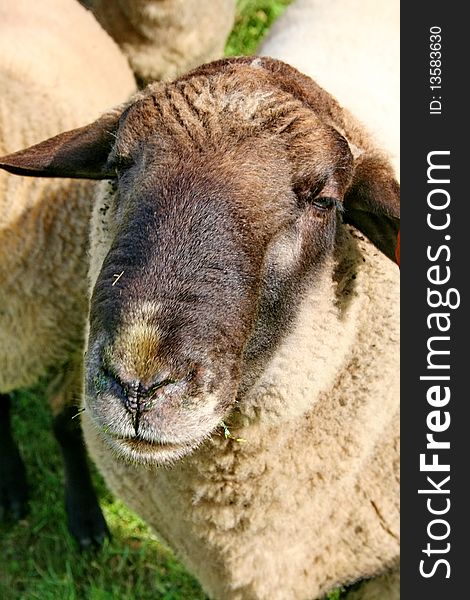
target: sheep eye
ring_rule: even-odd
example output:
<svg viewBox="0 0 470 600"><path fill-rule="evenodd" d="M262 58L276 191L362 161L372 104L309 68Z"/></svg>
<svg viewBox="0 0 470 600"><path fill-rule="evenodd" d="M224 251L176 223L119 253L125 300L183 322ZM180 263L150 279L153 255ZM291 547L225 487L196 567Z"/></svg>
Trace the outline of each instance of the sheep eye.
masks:
<svg viewBox="0 0 470 600"><path fill-rule="evenodd" d="M310 204L311 204L320 210L325 211L330 210L338 206L338 199L331 197L324 197L318 196L308 200Z"/></svg>

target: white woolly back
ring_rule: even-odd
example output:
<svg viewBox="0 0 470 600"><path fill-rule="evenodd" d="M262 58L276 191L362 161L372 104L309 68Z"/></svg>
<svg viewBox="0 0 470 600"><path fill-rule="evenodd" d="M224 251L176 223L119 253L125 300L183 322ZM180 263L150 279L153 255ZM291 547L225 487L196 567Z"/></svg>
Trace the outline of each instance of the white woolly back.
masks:
<svg viewBox="0 0 470 600"><path fill-rule="evenodd" d="M272 28L269 35L258 50L259 54L283 60L308 75L335 97L341 105L349 109L366 127L373 135L378 146L389 151L395 170L399 172L399 0L295 0Z"/></svg>

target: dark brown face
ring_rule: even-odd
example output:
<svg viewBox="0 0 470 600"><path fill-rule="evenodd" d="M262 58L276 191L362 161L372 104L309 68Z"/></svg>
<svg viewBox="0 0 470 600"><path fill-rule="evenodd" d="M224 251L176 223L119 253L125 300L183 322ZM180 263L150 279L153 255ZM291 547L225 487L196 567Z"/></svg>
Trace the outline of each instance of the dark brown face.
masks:
<svg viewBox="0 0 470 600"><path fill-rule="evenodd" d="M159 90L137 102L122 116L108 167L118 170L113 193L105 194L95 212L95 235L106 238L98 241L109 249L99 269L92 296L86 382L86 402L97 424L118 451L137 460L164 462L183 455L207 438L234 404L241 381L274 348L297 303L304 283L315 275L333 248L337 209L351 171L352 159L346 142L334 129L323 125L299 105L295 106L296 117L308 118L315 128L309 140L299 138L295 160L279 128L285 120L261 127L266 101L258 95L251 98L249 119L246 106L237 96L225 115L213 115L211 124L199 113L200 129L185 124L185 111L192 110L191 86L185 85L183 90ZM300 144L306 144L303 158ZM321 152L321 160L311 158ZM226 92L224 102L231 102Z"/></svg>
<svg viewBox="0 0 470 600"><path fill-rule="evenodd" d="M344 218L358 227L388 256L393 256L399 213L398 187L388 162L373 148L364 133L319 86L287 65L270 59L241 58L211 63L170 84L155 84L137 96L124 110L111 111L93 124L55 137L31 148L0 159L0 166L17 174L105 179L93 214L90 274L92 290L88 346L86 360L85 405L104 439L122 456L137 461L163 465L185 455L210 435L260 373L288 329L305 288L313 285L333 251L338 212L346 205ZM343 131L359 152L355 164Z"/></svg>

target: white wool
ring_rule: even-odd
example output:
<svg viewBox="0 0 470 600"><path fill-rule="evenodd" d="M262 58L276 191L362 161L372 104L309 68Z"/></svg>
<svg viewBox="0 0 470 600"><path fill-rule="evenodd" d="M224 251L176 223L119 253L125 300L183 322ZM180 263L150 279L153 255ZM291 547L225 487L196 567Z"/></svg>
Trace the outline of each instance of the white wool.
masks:
<svg viewBox="0 0 470 600"><path fill-rule="evenodd" d="M378 146L388 151L397 174L399 173L399 114L400 94L399 67L400 62L399 41L399 27L400 9L398 0L295 0L274 25L258 50L258 54L283 60L311 77L357 117L371 133Z"/></svg>

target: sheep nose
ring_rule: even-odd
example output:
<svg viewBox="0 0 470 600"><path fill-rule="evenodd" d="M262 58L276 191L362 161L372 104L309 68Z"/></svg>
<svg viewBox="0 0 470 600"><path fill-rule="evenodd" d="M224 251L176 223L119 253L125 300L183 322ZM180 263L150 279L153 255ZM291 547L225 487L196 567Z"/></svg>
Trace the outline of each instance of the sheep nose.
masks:
<svg viewBox="0 0 470 600"><path fill-rule="evenodd" d="M121 380L116 380L116 383L121 387L123 403L126 409L131 412L141 411L145 409L147 395L145 389L139 380L132 380L124 384Z"/></svg>
<svg viewBox="0 0 470 600"><path fill-rule="evenodd" d="M114 395L120 399L125 408L131 415L133 419L137 434L139 415L144 412L151 409L154 404L158 401L158 397L164 389L179 382L175 378L165 375L155 377L150 385L146 385L136 378L125 378L120 376L106 368L102 368L102 374L107 383L107 386Z"/></svg>

